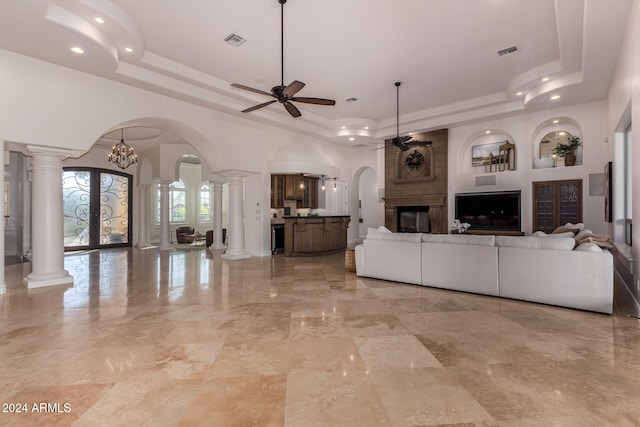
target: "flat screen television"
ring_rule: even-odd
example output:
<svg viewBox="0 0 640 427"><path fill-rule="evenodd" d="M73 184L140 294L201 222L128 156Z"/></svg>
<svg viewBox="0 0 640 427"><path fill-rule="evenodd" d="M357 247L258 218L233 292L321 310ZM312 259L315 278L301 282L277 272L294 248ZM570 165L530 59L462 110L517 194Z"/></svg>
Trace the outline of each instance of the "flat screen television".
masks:
<svg viewBox="0 0 640 427"><path fill-rule="evenodd" d="M515 191L484 192L472 193L459 193L455 195L455 217L462 222L466 222L470 224L470 230L521 231L521 190Z"/></svg>

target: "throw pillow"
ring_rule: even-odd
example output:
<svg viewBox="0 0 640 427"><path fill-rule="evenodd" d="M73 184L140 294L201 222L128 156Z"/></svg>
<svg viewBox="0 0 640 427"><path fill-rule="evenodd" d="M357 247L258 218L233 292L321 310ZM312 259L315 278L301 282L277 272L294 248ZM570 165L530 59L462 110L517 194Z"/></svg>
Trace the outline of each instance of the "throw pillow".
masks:
<svg viewBox="0 0 640 427"><path fill-rule="evenodd" d="M573 224L571 223L566 223L566 224L555 229L552 233L552 234L563 233L570 231L574 233L574 235L578 233L584 228L584 224L582 223Z"/></svg>
<svg viewBox="0 0 640 427"><path fill-rule="evenodd" d="M548 236L545 232L541 231L537 231L533 233L532 236L537 237L546 237Z"/></svg>

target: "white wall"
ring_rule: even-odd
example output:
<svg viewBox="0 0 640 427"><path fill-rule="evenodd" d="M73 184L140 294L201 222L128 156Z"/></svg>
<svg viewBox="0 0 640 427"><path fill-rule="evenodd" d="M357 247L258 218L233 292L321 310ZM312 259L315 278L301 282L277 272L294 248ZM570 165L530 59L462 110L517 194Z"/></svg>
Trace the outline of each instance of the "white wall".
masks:
<svg viewBox="0 0 640 427"><path fill-rule="evenodd" d="M522 190L522 230L526 233L532 233L532 182L571 179L583 179L583 222L596 233L606 233L608 224L604 221L604 196L589 196L589 174L603 174L605 162L612 160L612 151L609 143L604 141L607 136L607 104L604 100L569 107L526 114L463 126L449 128L449 197L448 201L449 215L448 221L451 226L455 215L455 193L512 190ZM534 157L538 152L536 148L547 129L545 123L556 117L579 124L579 134L583 142L580 164L570 167L561 167L546 169L534 169L533 164ZM502 141L506 137L516 144L517 165L515 171L486 173L483 167L471 167L471 146L481 143L491 142L491 137ZM476 177L495 175L496 185L476 185ZM487 136L485 130L491 130L492 134Z"/></svg>
<svg viewBox="0 0 640 427"><path fill-rule="evenodd" d="M0 50L0 63L2 67L0 115L3 119L2 137L9 149L18 151L28 144L74 149L79 155L88 151L104 133L121 126L150 126L165 130L191 145L209 174L231 170L246 171L253 174L267 173L267 159L272 159L283 144L311 143L327 159L323 162L334 165L336 175L344 182L345 196L355 170L367 162L375 161L375 156L352 149L293 133L289 131L187 103L27 57ZM175 165L167 167L176 157L151 154L154 176L170 180L174 175ZM269 224L263 222L264 231L260 233L250 233L245 236L245 245L262 254L269 250L270 242L265 240L263 235ZM254 195L263 192L269 195L262 182L248 179L245 188ZM253 214L255 206L247 205L245 215ZM346 208L352 216L351 209L356 207L342 205L341 214ZM350 227L349 233L357 236L357 228ZM101 154L91 153L89 157L101 158ZM89 156L78 160L85 164ZM133 237L138 234L134 223ZM303 162L310 159L297 159Z"/></svg>
<svg viewBox="0 0 640 427"><path fill-rule="evenodd" d="M619 142L622 133L630 120L633 124L632 135L633 144L632 163L634 167L632 173L632 198L633 202L632 213L633 218L636 223L640 220L640 167L640 150L637 145L640 140L640 0L634 0L627 24L619 61L616 65L615 75L610 86L609 96L608 135L612 140L617 140L615 157L618 161L624 157L620 151L622 146ZM640 260L640 244L636 243L633 247L628 248L635 262L633 264L636 283L631 289L636 299L640 302L640 285L637 281L640 276L640 266L637 260ZM620 167L614 164L614 179L615 195L621 196L623 192L620 187L621 181L619 173ZM609 229L613 234L613 225L624 217L620 204L614 200L614 222ZM640 242L640 228L637 224L633 229L633 242ZM616 242L621 240L620 227L616 227Z"/></svg>

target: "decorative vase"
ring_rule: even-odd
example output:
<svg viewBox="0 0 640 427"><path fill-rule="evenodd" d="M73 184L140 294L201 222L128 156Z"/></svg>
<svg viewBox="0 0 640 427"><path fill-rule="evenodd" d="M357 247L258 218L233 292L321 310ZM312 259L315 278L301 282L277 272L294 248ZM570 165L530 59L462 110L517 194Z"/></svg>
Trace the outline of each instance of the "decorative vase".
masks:
<svg viewBox="0 0 640 427"><path fill-rule="evenodd" d="M574 153L567 153L569 154L565 154L564 158L565 162L565 166L574 166L576 162L576 157Z"/></svg>

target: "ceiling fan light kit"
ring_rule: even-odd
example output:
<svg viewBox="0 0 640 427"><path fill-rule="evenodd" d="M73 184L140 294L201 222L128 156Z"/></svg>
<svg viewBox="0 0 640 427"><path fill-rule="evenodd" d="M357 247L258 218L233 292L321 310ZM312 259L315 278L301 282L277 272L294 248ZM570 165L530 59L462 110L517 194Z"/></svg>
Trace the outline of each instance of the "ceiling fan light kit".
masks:
<svg viewBox="0 0 640 427"><path fill-rule="evenodd" d="M291 102L298 102L319 105L335 105L335 100L322 98L304 97L295 97L294 95L304 88L305 83L295 80L285 87L284 82L284 5L287 0L278 0L281 6L281 85L272 87L271 93L232 82L231 86L237 88L272 97L275 99L242 110L243 113L248 113L260 109L276 102L282 103L292 117L296 118L302 115L298 108Z"/></svg>

